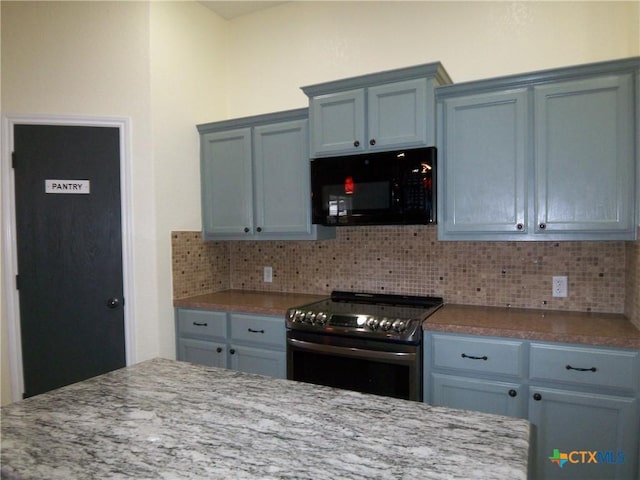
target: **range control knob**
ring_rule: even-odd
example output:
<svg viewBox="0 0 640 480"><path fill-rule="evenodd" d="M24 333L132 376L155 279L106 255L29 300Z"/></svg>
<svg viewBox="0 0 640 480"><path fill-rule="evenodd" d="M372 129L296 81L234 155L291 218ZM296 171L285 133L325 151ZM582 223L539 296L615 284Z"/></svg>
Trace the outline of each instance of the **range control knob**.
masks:
<svg viewBox="0 0 640 480"><path fill-rule="evenodd" d="M406 325L405 321L400 319L396 319L393 323L392 326L394 331L398 332L402 332L406 329Z"/></svg>
<svg viewBox="0 0 640 480"><path fill-rule="evenodd" d="M323 312L318 312L320 313L316 314L316 324L323 325L325 325L327 321L327 314Z"/></svg>
<svg viewBox="0 0 640 480"><path fill-rule="evenodd" d="M391 328L392 324L392 321L386 318L383 318L380 322L380 328L385 331L387 331Z"/></svg>
<svg viewBox="0 0 640 480"><path fill-rule="evenodd" d="M306 314L306 319L307 323L311 324L315 324L316 322L316 315L314 312L310 311L309 310Z"/></svg>
<svg viewBox="0 0 640 480"><path fill-rule="evenodd" d="M378 329L380 323L377 318L373 317L370 317L367 321L367 325L369 328L369 329L374 331Z"/></svg>

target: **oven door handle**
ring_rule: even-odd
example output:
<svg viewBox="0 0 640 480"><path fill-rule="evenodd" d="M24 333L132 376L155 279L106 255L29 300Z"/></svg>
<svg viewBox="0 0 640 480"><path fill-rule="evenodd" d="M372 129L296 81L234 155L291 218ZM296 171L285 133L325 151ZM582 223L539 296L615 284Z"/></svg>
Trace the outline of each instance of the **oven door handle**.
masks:
<svg viewBox="0 0 640 480"><path fill-rule="evenodd" d="M416 357L416 353L410 352L391 352L370 350L348 347L342 347L330 345L313 343L292 338L289 338L287 341L291 346L309 351L326 354L335 354L340 356L373 360L389 361L399 363L414 361Z"/></svg>

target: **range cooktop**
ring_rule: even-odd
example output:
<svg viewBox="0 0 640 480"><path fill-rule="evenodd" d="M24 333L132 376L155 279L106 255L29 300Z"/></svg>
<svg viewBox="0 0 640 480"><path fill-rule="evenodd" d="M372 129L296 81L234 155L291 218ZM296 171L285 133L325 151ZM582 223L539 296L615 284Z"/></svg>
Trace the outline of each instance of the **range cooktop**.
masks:
<svg viewBox="0 0 640 480"><path fill-rule="evenodd" d="M423 321L443 304L442 297L430 297L334 291L329 298L313 303L289 309L286 318L286 325L289 329L347 336L369 337L375 339L408 342L419 342L422 335L421 327Z"/></svg>

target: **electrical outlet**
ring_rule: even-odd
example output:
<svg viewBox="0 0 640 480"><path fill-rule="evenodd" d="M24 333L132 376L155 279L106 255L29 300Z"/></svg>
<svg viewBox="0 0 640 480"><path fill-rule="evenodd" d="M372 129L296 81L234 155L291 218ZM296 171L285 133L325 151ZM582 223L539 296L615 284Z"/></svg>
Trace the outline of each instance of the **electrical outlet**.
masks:
<svg viewBox="0 0 640 480"><path fill-rule="evenodd" d="M552 297L568 297L568 280L567 276L552 276Z"/></svg>
<svg viewBox="0 0 640 480"><path fill-rule="evenodd" d="M270 266L265 266L263 270L263 281L266 283L272 283L273 274L272 267Z"/></svg>

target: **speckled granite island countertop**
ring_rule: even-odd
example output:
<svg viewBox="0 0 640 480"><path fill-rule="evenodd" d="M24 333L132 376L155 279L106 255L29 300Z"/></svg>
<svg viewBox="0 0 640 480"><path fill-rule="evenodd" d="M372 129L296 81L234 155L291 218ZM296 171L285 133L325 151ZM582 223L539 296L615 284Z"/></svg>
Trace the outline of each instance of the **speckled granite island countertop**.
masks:
<svg viewBox="0 0 640 480"><path fill-rule="evenodd" d="M232 311L248 313L256 313L268 315L285 315L287 308L312 303L328 297L330 295L318 295L272 292L237 290L226 290L223 291L174 300L174 307Z"/></svg>
<svg viewBox="0 0 640 480"><path fill-rule="evenodd" d="M447 304L427 318L423 324L423 329L433 331L507 337L524 339L561 342L640 349L640 331L625 316L616 314L588 313L566 311L545 311L541 310L461 305Z"/></svg>
<svg viewBox="0 0 640 480"><path fill-rule="evenodd" d="M306 479L526 479L531 424L524 420L432 406L420 403L377 396L162 359L155 359L3 407L1 431L1 470L3 479L263 479L301 478Z"/></svg>

